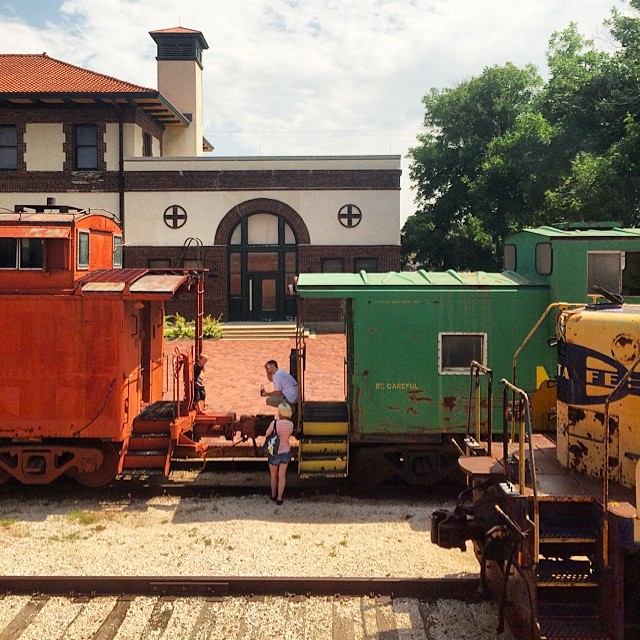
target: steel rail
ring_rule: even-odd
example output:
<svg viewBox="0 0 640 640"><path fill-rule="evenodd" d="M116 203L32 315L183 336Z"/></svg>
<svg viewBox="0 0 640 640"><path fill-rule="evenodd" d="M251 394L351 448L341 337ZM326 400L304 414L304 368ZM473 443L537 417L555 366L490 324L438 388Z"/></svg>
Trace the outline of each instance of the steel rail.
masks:
<svg viewBox="0 0 640 640"><path fill-rule="evenodd" d="M424 600L449 599L469 601L479 599L479 582L477 578L441 579L409 578L274 577L270 576L238 577L177 576L171 577L75 576L0 576L0 593L19 595L39 594L53 596L91 596L122 595L191 597L202 596L214 597L239 596L385 596L415 598Z"/></svg>

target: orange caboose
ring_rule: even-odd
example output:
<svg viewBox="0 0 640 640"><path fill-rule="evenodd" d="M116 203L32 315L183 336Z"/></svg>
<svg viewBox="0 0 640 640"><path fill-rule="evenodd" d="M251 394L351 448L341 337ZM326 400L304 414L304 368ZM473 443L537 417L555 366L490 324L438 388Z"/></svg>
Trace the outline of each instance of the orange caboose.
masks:
<svg viewBox="0 0 640 640"><path fill-rule="evenodd" d="M162 398L173 378L175 364L163 360L164 301L190 286L202 296L202 273L185 271L162 272L122 268L122 234L117 219L109 212L61 207L22 206L10 213L0 213L0 421L0 483L12 476L26 484L45 484L65 473L86 485L95 486L110 482L127 464L134 421L149 404L163 412ZM195 416L190 397L190 364L183 361L184 400L164 408L171 431L158 447L169 460L172 444L192 427Z"/></svg>

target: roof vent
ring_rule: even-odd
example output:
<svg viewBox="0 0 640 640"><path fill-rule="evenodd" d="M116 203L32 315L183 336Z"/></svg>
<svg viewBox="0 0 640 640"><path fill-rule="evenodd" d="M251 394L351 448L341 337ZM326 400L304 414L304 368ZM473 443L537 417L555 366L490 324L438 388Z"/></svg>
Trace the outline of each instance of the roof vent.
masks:
<svg viewBox="0 0 640 640"><path fill-rule="evenodd" d="M554 223L551 227L566 231L581 230L611 230L623 227L623 221L569 221L567 222L562 222Z"/></svg>

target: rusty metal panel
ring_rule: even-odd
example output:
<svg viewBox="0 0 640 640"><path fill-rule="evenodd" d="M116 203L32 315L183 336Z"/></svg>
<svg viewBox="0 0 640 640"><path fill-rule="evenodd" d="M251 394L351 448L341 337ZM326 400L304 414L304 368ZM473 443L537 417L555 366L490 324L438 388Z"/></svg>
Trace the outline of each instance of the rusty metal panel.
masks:
<svg viewBox="0 0 640 640"><path fill-rule="evenodd" d="M511 377L513 355L546 304L548 293L545 288L525 287L488 287L483 289L456 287L425 287L418 291L395 289L354 294L351 302L353 309L347 318L347 351L350 357L349 386L354 430L366 437L390 438L394 436L428 438L430 434L439 442L443 433L466 433L469 386L469 362L474 359L490 363L496 377ZM541 332L533 338L530 353L540 354L538 359L519 374L520 385L528 389L536 389L536 365L542 365L551 375L555 367L554 353L546 347L546 336ZM481 343L479 358L467 351L455 358L450 357L459 346L447 351L443 345L452 338L478 338Z"/></svg>
<svg viewBox="0 0 640 640"><path fill-rule="evenodd" d="M133 283L147 273L148 269L104 269L94 271L79 279L78 284L83 287L85 284L95 282L105 282L110 283L121 282L129 284Z"/></svg>
<svg viewBox="0 0 640 640"><path fill-rule="evenodd" d="M40 438L44 437L75 438L93 437L119 439L138 411L139 403L138 377L140 365L138 325L133 315L133 303L95 297L73 296L4 296L0 301L0 333L13 338L0 343L0 356L3 362L19 363L19 366L0 368L0 432L23 438Z"/></svg>
<svg viewBox="0 0 640 640"><path fill-rule="evenodd" d="M16 226L0 226L0 237L9 238L69 238L71 231L69 227L52 227Z"/></svg>
<svg viewBox="0 0 640 640"><path fill-rule="evenodd" d="M640 311L637 307L604 308L589 307L562 314L559 325L562 329L558 365L558 458L563 464L594 477L603 477L606 429L604 424L605 402L640 353ZM640 456L640 371L636 370L611 401L609 408L609 477L628 487L635 486L636 464Z"/></svg>

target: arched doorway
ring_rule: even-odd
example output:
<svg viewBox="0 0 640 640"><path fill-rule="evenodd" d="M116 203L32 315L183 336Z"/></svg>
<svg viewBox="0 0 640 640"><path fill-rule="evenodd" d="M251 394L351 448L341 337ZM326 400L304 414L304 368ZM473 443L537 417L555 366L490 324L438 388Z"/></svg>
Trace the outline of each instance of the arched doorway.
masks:
<svg viewBox="0 0 640 640"><path fill-rule="evenodd" d="M295 232L283 215L267 210L263 210L243 216L230 231L227 242L228 264L229 319L233 321L268 321L294 319L296 315L296 301L293 288L297 267L297 244Z"/></svg>

